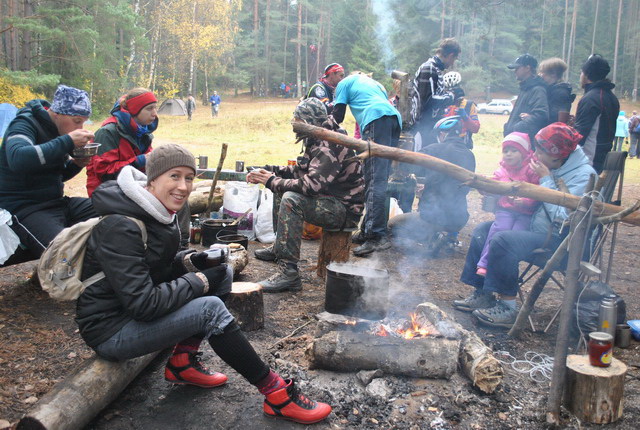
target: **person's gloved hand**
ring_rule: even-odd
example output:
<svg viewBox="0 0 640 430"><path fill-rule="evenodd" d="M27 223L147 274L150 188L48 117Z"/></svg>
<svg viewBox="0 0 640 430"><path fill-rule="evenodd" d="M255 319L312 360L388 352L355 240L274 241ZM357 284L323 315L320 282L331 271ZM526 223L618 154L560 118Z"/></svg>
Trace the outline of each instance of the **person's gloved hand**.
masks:
<svg viewBox="0 0 640 430"><path fill-rule="evenodd" d="M464 98L465 94L464 90L460 87L453 87L451 90L452 93L454 98L454 101Z"/></svg>
<svg viewBox="0 0 640 430"><path fill-rule="evenodd" d="M207 268L207 266L206 262L208 254L205 252L195 252L190 254L190 259L192 264L199 270L203 270Z"/></svg>
<svg viewBox="0 0 640 430"><path fill-rule="evenodd" d="M190 254L194 253L197 251L194 249L186 249L188 250L179 251L174 258L174 262L178 262L182 264L182 265L186 271L194 271L193 268L188 267L187 268L188 264L186 264L185 258L186 256L188 261L189 258L187 256Z"/></svg>
<svg viewBox="0 0 640 430"><path fill-rule="evenodd" d="M219 264L221 265L212 268L208 268L201 271L202 274L206 277L209 284L209 292L212 293L218 290L217 289L216 286L220 284L226 276L227 268L227 264Z"/></svg>

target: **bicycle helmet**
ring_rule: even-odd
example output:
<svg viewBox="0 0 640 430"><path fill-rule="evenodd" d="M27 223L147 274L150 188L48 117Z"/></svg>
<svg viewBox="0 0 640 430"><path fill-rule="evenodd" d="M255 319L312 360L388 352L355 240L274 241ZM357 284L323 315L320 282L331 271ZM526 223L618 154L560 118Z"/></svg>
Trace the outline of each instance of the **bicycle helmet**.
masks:
<svg viewBox="0 0 640 430"><path fill-rule="evenodd" d="M454 87L460 84L461 80L461 76L460 73L453 71L447 73L443 76L443 80L445 87L450 88Z"/></svg>
<svg viewBox="0 0 640 430"><path fill-rule="evenodd" d="M462 132L463 124L460 116L455 115L455 116L444 117L437 122L434 126L434 130L440 133L456 133L458 134Z"/></svg>

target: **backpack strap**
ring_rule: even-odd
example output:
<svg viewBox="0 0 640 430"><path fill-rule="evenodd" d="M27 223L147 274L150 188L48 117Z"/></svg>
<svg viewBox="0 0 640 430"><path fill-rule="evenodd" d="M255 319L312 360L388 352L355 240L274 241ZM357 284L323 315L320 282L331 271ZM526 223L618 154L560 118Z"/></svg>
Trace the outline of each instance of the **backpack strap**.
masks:
<svg viewBox="0 0 640 430"><path fill-rule="evenodd" d="M142 237L145 250L147 249L148 243L148 234L145 223L138 219L133 217L127 216L127 218L137 224L140 229ZM105 274L104 271L100 271L82 282L83 286L83 290L89 286L105 278ZM111 216L107 214L103 219L109 216Z"/></svg>

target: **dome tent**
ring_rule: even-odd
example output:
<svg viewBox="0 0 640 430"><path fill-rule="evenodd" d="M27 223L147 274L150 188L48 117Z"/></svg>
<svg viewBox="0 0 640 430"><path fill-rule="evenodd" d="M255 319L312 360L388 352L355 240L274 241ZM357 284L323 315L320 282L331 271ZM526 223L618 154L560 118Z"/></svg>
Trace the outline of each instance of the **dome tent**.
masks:
<svg viewBox="0 0 640 430"><path fill-rule="evenodd" d="M178 116L181 115L187 115L187 110L185 104L181 99L177 99L173 98L174 99L167 99L163 102L158 110L158 114Z"/></svg>

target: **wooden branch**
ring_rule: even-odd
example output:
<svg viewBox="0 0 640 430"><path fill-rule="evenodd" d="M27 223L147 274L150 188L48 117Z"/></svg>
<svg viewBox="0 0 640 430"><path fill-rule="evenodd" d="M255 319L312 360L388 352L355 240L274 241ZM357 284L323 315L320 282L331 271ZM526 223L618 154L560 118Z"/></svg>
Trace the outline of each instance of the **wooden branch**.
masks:
<svg viewBox="0 0 640 430"><path fill-rule="evenodd" d="M317 139L324 140L360 151L370 150L371 155L422 166L450 176L469 186L491 194L508 195L531 198L540 201L562 206L574 210L578 207L581 197L524 182L501 182L490 179L443 160L428 155L381 145L371 142L370 143L337 133L323 128L310 125L300 122L292 122L293 129L296 133L311 136ZM598 202L594 202L596 213L600 215L613 215L620 212L620 206ZM634 212L624 217L622 221L633 225L640 226L640 213Z"/></svg>
<svg viewBox="0 0 640 430"><path fill-rule="evenodd" d="M636 211L640 208L640 200L633 205L624 209L616 214L597 218L595 219L595 223L603 224L607 224L615 222L621 221L627 216Z"/></svg>
<svg viewBox="0 0 640 430"><path fill-rule="evenodd" d="M208 201L205 213L207 219L210 217L211 209L211 205L213 200L215 188L219 177L222 170L223 164L226 156L228 145L227 143L223 143L222 146L221 153L218 165L211 184Z"/></svg>

